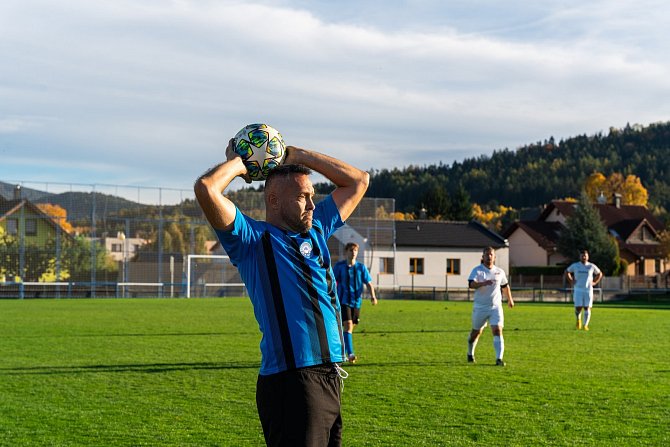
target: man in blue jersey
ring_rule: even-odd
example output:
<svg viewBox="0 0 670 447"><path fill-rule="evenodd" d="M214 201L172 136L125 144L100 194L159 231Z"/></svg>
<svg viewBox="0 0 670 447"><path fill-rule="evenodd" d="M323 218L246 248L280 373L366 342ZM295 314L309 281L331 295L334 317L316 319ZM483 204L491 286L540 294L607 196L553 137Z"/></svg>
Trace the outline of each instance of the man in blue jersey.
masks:
<svg viewBox="0 0 670 447"><path fill-rule="evenodd" d="M480 336L487 324L491 325L492 334L497 366L506 366L503 359L504 351L504 340L503 336L504 316L502 301L502 290L506 294L509 308L514 308L514 302L505 272L500 268L494 265L495 259L495 249L487 246L483 251L481 264L474 268L468 278L470 288L475 290L473 302L472 327L468 340L467 362L475 363L475 349Z"/></svg>
<svg viewBox="0 0 670 447"><path fill-rule="evenodd" d="M337 284L337 290L342 309L343 330L344 342L347 359L350 363L354 363L358 360L354 350L353 341L353 332L354 328L359 322L363 290L364 284L367 288L373 305L377 305L377 300L374 287L371 283L372 279L366 266L362 263L356 261L359 249L358 244L351 242L345 245L345 251L346 259L336 263L333 270Z"/></svg>
<svg viewBox="0 0 670 447"><path fill-rule="evenodd" d="M584 249L580 251L580 261L572 264L566 269L565 274L567 280L573 287L573 297L576 320L576 329L584 329L588 332L591 315L591 311L593 303L593 287L599 283L603 276L603 274L597 266L589 261L589 255L588 250ZM583 309L583 318L581 318L581 314Z"/></svg>
<svg viewBox="0 0 670 447"><path fill-rule="evenodd" d="M265 184L266 221L257 221L243 214L236 205L222 194L236 176L249 179L247 170L240 157L232 151L232 140L226 151L227 161L214 167L197 180L194 189L198 202L233 264L237 267L249 293L262 336L260 346L262 359L256 388L256 403L266 442L270 446L341 446L342 420L340 410L341 369L338 364L344 360L339 302L336 293L330 255L326 242L336 229L342 226L361 200L369 184L369 174L332 157L289 145L284 163L270 172ZM335 190L317 205L313 201L315 192L309 176L313 169L335 184Z"/></svg>

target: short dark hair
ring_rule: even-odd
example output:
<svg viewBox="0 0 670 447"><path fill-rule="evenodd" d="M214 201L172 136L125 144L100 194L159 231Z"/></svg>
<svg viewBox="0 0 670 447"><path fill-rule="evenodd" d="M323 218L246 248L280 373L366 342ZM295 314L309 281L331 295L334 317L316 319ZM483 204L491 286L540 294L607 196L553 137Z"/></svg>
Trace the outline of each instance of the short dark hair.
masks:
<svg viewBox="0 0 670 447"><path fill-rule="evenodd" d="M268 189L269 184L273 182L277 178L285 179L293 174L312 175L312 170L304 165L298 164L284 164L276 167L271 170L268 174L265 181L265 189Z"/></svg>
<svg viewBox="0 0 670 447"><path fill-rule="evenodd" d="M495 254L495 248L491 246L488 246L483 249L482 253L490 252L494 252Z"/></svg>
<svg viewBox="0 0 670 447"><path fill-rule="evenodd" d="M350 242L345 245L345 251L349 250L351 248L359 248L359 246L358 244L353 242Z"/></svg>

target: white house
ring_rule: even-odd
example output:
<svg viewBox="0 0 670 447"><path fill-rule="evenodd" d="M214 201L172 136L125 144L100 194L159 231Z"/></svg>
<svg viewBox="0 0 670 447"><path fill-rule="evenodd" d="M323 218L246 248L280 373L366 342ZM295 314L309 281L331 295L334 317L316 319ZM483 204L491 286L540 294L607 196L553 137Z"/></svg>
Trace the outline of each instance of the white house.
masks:
<svg viewBox="0 0 670 447"><path fill-rule="evenodd" d="M366 263L372 275L374 284L380 287L409 287L445 289L450 288L468 288L467 278L471 270L480 263L483 249L489 245L496 249L496 264L508 272L509 264L509 248L506 240L477 222L454 222L415 220L413 221L395 221L395 231L394 244L379 247L368 243L359 250L359 261Z"/></svg>
<svg viewBox="0 0 670 447"><path fill-rule="evenodd" d="M107 237L103 238L105 248L112 258L116 261L127 261L132 260L139 248L147 243L146 239L134 237L126 237L123 232L119 232L116 237Z"/></svg>

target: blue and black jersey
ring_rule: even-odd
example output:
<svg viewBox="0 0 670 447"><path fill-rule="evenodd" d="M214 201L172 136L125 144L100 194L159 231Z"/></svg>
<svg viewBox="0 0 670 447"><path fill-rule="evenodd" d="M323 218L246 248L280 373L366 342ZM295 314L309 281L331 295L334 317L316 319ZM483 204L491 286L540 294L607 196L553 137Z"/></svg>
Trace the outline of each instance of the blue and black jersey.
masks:
<svg viewBox="0 0 670 447"><path fill-rule="evenodd" d="M302 234L289 232L262 221L256 221L237 210L233 230L215 232L232 262L237 267L249 293L262 336L260 347L262 356L260 375L267 375L303 367L344 361L340 308L326 240L343 224L333 198L329 196L315 206L313 214L313 226L309 232Z"/></svg>
<svg viewBox="0 0 670 447"><path fill-rule="evenodd" d="M342 305L348 306L352 308L360 308L362 303L363 286L372 281L370 274L366 266L359 262L354 262L353 266L349 266L346 260L342 260L335 264L333 269L337 285L338 296Z"/></svg>

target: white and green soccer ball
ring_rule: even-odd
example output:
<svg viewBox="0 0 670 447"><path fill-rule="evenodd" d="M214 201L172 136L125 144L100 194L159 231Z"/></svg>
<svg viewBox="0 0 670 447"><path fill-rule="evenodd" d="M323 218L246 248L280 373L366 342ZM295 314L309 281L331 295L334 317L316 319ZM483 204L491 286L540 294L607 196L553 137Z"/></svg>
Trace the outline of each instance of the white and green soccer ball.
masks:
<svg viewBox="0 0 670 447"><path fill-rule="evenodd" d="M269 172L282 163L286 155L286 147L281 134L274 128L265 124L249 124L239 131L234 138L234 150L242 159L247 169L249 177L254 181L260 181L265 180Z"/></svg>

